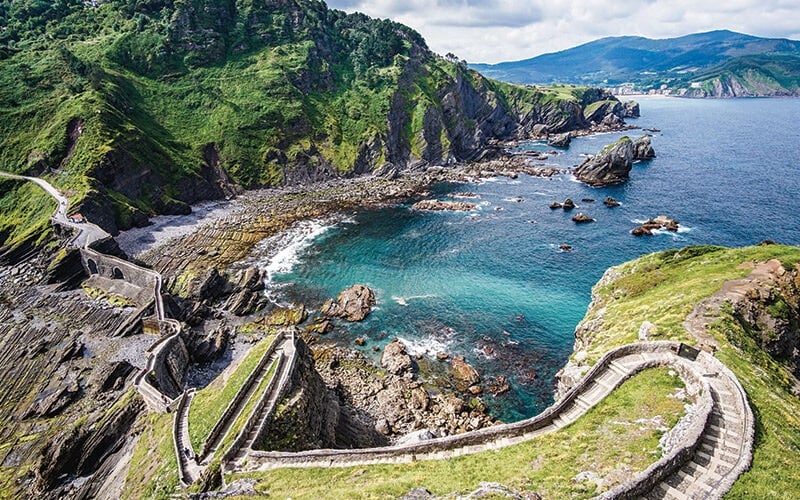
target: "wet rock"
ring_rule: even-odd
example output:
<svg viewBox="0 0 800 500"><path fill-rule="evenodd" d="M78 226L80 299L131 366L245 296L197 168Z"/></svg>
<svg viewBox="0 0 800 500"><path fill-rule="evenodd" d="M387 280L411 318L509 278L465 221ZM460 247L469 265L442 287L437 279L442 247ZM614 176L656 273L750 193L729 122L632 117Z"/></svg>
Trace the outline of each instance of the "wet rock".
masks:
<svg viewBox="0 0 800 500"><path fill-rule="evenodd" d="M555 147L567 147L571 144L572 134L569 132L565 132L567 133L556 135L549 139L547 145Z"/></svg>
<svg viewBox="0 0 800 500"><path fill-rule="evenodd" d="M638 227L633 229L631 233L636 236L652 235L654 231L664 229L671 232L678 232L680 227L678 221L669 217L664 215L661 215L657 217L648 219L645 223Z"/></svg>
<svg viewBox="0 0 800 500"><path fill-rule="evenodd" d="M308 313L303 304L287 308L276 308L265 321L266 325L273 326L283 327L290 326L295 326L304 322L308 318Z"/></svg>
<svg viewBox="0 0 800 500"><path fill-rule="evenodd" d="M656 154L651 144L651 135L643 135L634 141L633 145L634 155L634 160L648 160L656 157Z"/></svg>
<svg viewBox="0 0 800 500"><path fill-rule="evenodd" d="M466 388L480 382L480 376L476 369L467 362L463 356L455 356L451 362L451 374L457 382L461 382Z"/></svg>
<svg viewBox="0 0 800 500"><path fill-rule="evenodd" d="M624 103L625 113L625 118L636 118L640 117L640 105L635 101L631 100Z"/></svg>
<svg viewBox="0 0 800 500"><path fill-rule="evenodd" d="M591 203L595 202L595 200L594 198L590 198L586 197L588 198L582 198L582 200L580 201L587 203Z"/></svg>
<svg viewBox="0 0 800 500"><path fill-rule="evenodd" d="M572 199L568 198L562 203L561 208L566 211L569 211L575 208L576 208L576 206Z"/></svg>
<svg viewBox="0 0 800 500"><path fill-rule="evenodd" d="M412 369L412 361L406 350L405 344L396 339L385 347L381 359L381 365L390 373L394 375L402 375Z"/></svg>
<svg viewBox="0 0 800 500"><path fill-rule="evenodd" d="M357 337L354 342L358 346L363 346L366 344L366 340L362 337Z"/></svg>
<svg viewBox="0 0 800 500"><path fill-rule="evenodd" d="M439 361L444 361L448 359L449 359L449 354L445 353L438 353L436 356Z"/></svg>
<svg viewBox="0 0 800 500"><path fill-rule="evenodd" d="M569 252L573 250L573 247L570 245L566 244L562 244L559 246L559 250L565 252Z"/></svg>
<svg viewBox="0 0 800 500"><path fill-rule="evenodd" d="M418 210L435 211L471 211L476 209L477 207L474 203L450 201L427 200L423 200L412 205L412 209Z"/></svg>
<svg viewBox="0 0 800 500"><path fill-rule="evenodd" d="M603 204L609 208L621 206L621 203L619 202L614 198L609 196L604 200Z"/></svg>
<svg viewBox="0 0 800 500"><path fill-rule="evenodd" d="M320 312L324 315L330 317L339 317L351 322L361 321L368 316L376 302L374 292L365 285L358 284L342 291L337 297L337 301L329 300L322 307Z"/></svg>
<svg viewBox="0 0 800 500"><path fill-rule="evenodd" d="M595 222L595 219L594 219L583 213L579 213L577 214L571 218L572 221L579 224Z"/></svg>
<svg viewBox="0 0 800 500"><path fill-rule="evenodd" d="M561 203L557 202L553 202L550 206L550 209L553 210L559 209L563 208L563 205Z"/></svg>

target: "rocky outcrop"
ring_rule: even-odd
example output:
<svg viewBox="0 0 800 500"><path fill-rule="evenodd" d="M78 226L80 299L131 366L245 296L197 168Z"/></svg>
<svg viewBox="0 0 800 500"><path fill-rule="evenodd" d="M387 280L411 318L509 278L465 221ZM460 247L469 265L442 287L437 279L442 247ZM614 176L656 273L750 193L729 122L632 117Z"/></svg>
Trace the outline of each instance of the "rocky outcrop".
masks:
<svg viewBox="0 0 800 500"><path fill-rule="evenodd" d="M625 114L625 118L636 118L640 117L640 105L635 101L631 101L624 102Z"/></svg>
<svg viewBox="0 0 800 500"><path fill-rule="evenodd" d="M374 292L365 285L357 284L340 292L336 301L328 300L322 307L320 311L323 315L330 317L338 317L351 322L356 322L364 320L369 314L376 302Z"/></svg>
<svg viewBox="0 0 800 500"><path fill-rule="evenodd" d="M678 221L665 215L659 215L658 217L649 219L639 226L633 229L630 233L636 236L652 235L654 231L663 229L672 232L677 232L679 229L679 225Z"/></svg>
<svg viewBox="0 0 800 500"><path fill-rule="evenodd" d="M595 222L595 219L583 213L578 213L571 218L571 220L577 224L583 224L588 223Z"/></svg>
<svg viewBox="0 0 800 500"><path fill-rule="evenodd" d="M634 154L633 152L634 160L649 160L656 157L655 151L651 144L651 135L643 135L635 140L633 144Z"/></svg>
<svg viewBox="0 0 800 500"><path fill-rule="evenodd" d="M416 203L411 208L416 210L437 211L471 211L477 209L477 205L472 203L456 201L423 200L422 200Z"/></svg>
<svg viewBox="0 0 800 500"><path fill-rule="evenodd" d="M604 200L603 204L608 207L611 208L621 206L621 203L614 198L609 196Z"/></svg>
<svg viewBox="0 0 800 500"><path fill-rule="evenodd" d="M594 156L585 160L575 171L576 178L581 181L593 186L602 186L620 183L628 179L634 157L633 141L626 136L621 138L615 143L606 147Z"/></svg>
<svg viewBox="0 0 800 500"><path fill-rule="evenodd" d="M564 133L556 135L550 138L547 143L549 146L556 147L560 147L564 148L569 147L573 135L569 132Z"/></svg>

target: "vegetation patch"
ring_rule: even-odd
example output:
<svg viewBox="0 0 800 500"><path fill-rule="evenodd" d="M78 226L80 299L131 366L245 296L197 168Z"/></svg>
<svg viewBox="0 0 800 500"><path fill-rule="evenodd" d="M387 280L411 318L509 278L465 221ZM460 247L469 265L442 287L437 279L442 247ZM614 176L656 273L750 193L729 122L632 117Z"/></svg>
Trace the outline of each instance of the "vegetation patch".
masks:
<svg viewBox="0 0 800 500"><path fill-rule="evenodd" d="M231 402L260 361L264 354L275 339L273 334L252 347L237 366L232 370L227 370L206 387L198 391L192 400L189 410L189 434L193 449L199 452L204 442Z"/></svg>
<svg viewBox="0 0 800 500"><path fill-rule="evenodd" d="M143 429L132 457L122 496L124 498L138 498L161 499L170 498L179 486L177 459L175 455L172 436L173 414L148 413L142 418Z"/></svg>

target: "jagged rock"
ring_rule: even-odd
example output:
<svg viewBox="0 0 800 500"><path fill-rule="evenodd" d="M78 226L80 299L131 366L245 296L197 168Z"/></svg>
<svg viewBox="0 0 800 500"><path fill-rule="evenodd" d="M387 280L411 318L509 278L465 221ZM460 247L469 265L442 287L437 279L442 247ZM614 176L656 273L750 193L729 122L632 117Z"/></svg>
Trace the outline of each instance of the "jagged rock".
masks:
<svg viewBox="0 0 800 500"><path fill-rule="evenodd" d="M558 249L564 252L569 252L573 250L573 248L571 245L565 244L561 244Z"/></svg>
<svg viewBox="0 0 800 500"><path fill-rule="evenodd" d="M220 297L230 290L230 284L224 276L220 274L216 268L210 268L203 276L192 281L189 285L187 290L187 294L190 298L194 298L200 300L214 300Z"/></svg>
<svg viewBox="0 0 800 500"><path fill-rule="evenodd" d="M407 353L405 345L396 339L385 347L381 359L381 365L390 373L396 375L402 375L409 371L413 366L411 358Z"/></svg>
<svg viewBox="0 0 800 500"><path fill-rule="evenodd" d="M134 372L135 368L127 361L116 361L118 362L109 363L103 366L92 378L90 384L94 389L95 393L102 393L119 390L124 387L126 379Z"/></svg>
<svg viewBox="0 0 800 500"><path fill-rule="evenodd" d="M23 419L34 418L51 417L59 414L63 411L78 398L81 391L76 381L69 385L58 388L49 395L41 397L28 410L23 417Z"/></svg>
<svg viewBox="0 0 800 500"><path fill-rule="evenodd" d="M357 337L354 342L357 346L363 346L366 344L366 340L362 337Z"/></svg>
<svg viewBox="0 0 800 500"><path fill-rule="evenodd" d="M333 317L339 317L351 322L362 321L368 316L376 302L374 292L365 285L357 284L340 292L336 301L330 300L323 305L320 311L324 316Z"/></svg>
<svg viewBox="0 0 800 500"><path fill-rule="evenodd" d="M656 154L651 144L651 135L644 135L634 140L633 147L634 152L633 157L634 160L648 160L656 157Z"/></svg>
<svg viewBox="0 0 800 500"><path fill-rule="evenodd" d="M603 204L609 208L621 206L621 203L619 202L614 198L609 196L604 200Z"/></svg>
<svg viewBox="0 0 800 500"><path fill-rule="evenodd" d="M437 355L436 356L439 361L444 361L448 359L449 359L449 354L445 353L437 353Z"/></svg>
<svg viewBox="0 0 800 500"><path fill-rule="evenodd" d="M572 134L569 132L565 132L567 133L557 135L548 140L548 145L554 147L567 147L571 144Z"/></svg>
<svg viewBox="0 0 800 500"><path fill-rule="evenodd" d="M509 383L505 376L500 375L496 379L489 381L488 389L493 395L498 396L509 392L511 388Z"/></svg>
<svg viewBox="0 0 800 500"><path fill-rule="evenodd" d="M568 198L561 204L561 208L566 211L569 211L575 208L576 208L576 206L572 199Z"/></svg>
<svg viewBox="0 0 800 500"><path fill-rule="evenodd" d="M471 211L476 209L477 207L474 203L451 201L428 200L423 200L412 205L412 209L418 210L435 211Z"/></svg>
<svg viewBox="0 0 800 500"><path fill-rule="evenodd" d="M664 215L661 215L657 217L648 219L645 223L638 227L633 229L630 233L636 236L652 235L654 230L666 229L667 231L674 232L679 231L679 225L678 221L669 217Z"/></svg>
<svg viewBox="0 0 800 500"><path fill-rule="evenodd" d="M58 364L74 359L79 358L83 356L84 344L76 339L73 339L70 343L65 346L63 351L61 355L58 360Z"/></svg>
<svg viewBox="0 0 800 500"><path fill-rule="evenodd" d="M225 325L219 325L208 333L204 335L194 336L187 341L187 350L191 353L191 357L195 362L204 363L218 358L226 351L231 334L231 329Z"/></svg>
<svg viewBox="0 0 800 500"><path fill-rule="evenodd" d="M640 117L640 106L638 102L630 100L624 103L625 111L625 118L636 118Z"/></svg>
<svg viewBox="0 0 800 500"><path fill-rule="evenodd" d="M563 205L561 203L557 202L553 202L550 206L550 209L553 210L559 209L563 208Z"/></svg>
<svg viewBox="0 0 800 500"><path fill-rule="evenodd" d="M614 144L607 146L596 155L587 159L576 169L575 175L577 179L593 186L602 186L619 183L628 179L634 157L633 141L626 136L621 138Z"/></svg>
<svg viewBox="0 0 800 500"><path fill-rule="evenodd" d="M577 214L571 218L572 221L579 224L584 223L588 223L595 222L595 219L594 219L583 213L579 213Z"/></svg>
<svg viewBox="0 0 800 500"><path fill-rule="evenodd" d="M461 382L465 388L477 384L481 379L479 374L476 369L467 362L463 356L455 356L451 362L451 373L457 382Z"/></svg>

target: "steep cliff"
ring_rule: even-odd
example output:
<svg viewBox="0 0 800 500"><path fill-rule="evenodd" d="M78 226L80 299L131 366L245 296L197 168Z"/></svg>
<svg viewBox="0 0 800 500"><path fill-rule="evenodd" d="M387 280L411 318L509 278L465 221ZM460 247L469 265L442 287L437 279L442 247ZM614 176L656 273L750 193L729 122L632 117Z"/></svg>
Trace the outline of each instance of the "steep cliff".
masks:
<svg viewBox="0 0 800 500"><path fill-rule="evenodd" d="M251 2L229 2L152 0L147 2L85 2L69 0L52 4L0 9L0 44L0 160L7 170L47 176L75 202L72 211L80 211L112 233L147 223L148 216L159 213L185 213L196 200L233 196L239 187L306 183L336 177L363 174L389 165L401 169L423 163L436 164L480 158L491 141L588 127L583 108L598 100L614 100L603 92L567 87L549 89L507 85L485 79L455 59L435 56L418 33L397 23L331 10L316 0L258 0ZM46 226L41 220L33 234L14 230L14 222L34 209L19 203L26 188L14 184L0 201L11 209L0 218L0 238L11 246L37 239Z"/></svg>

